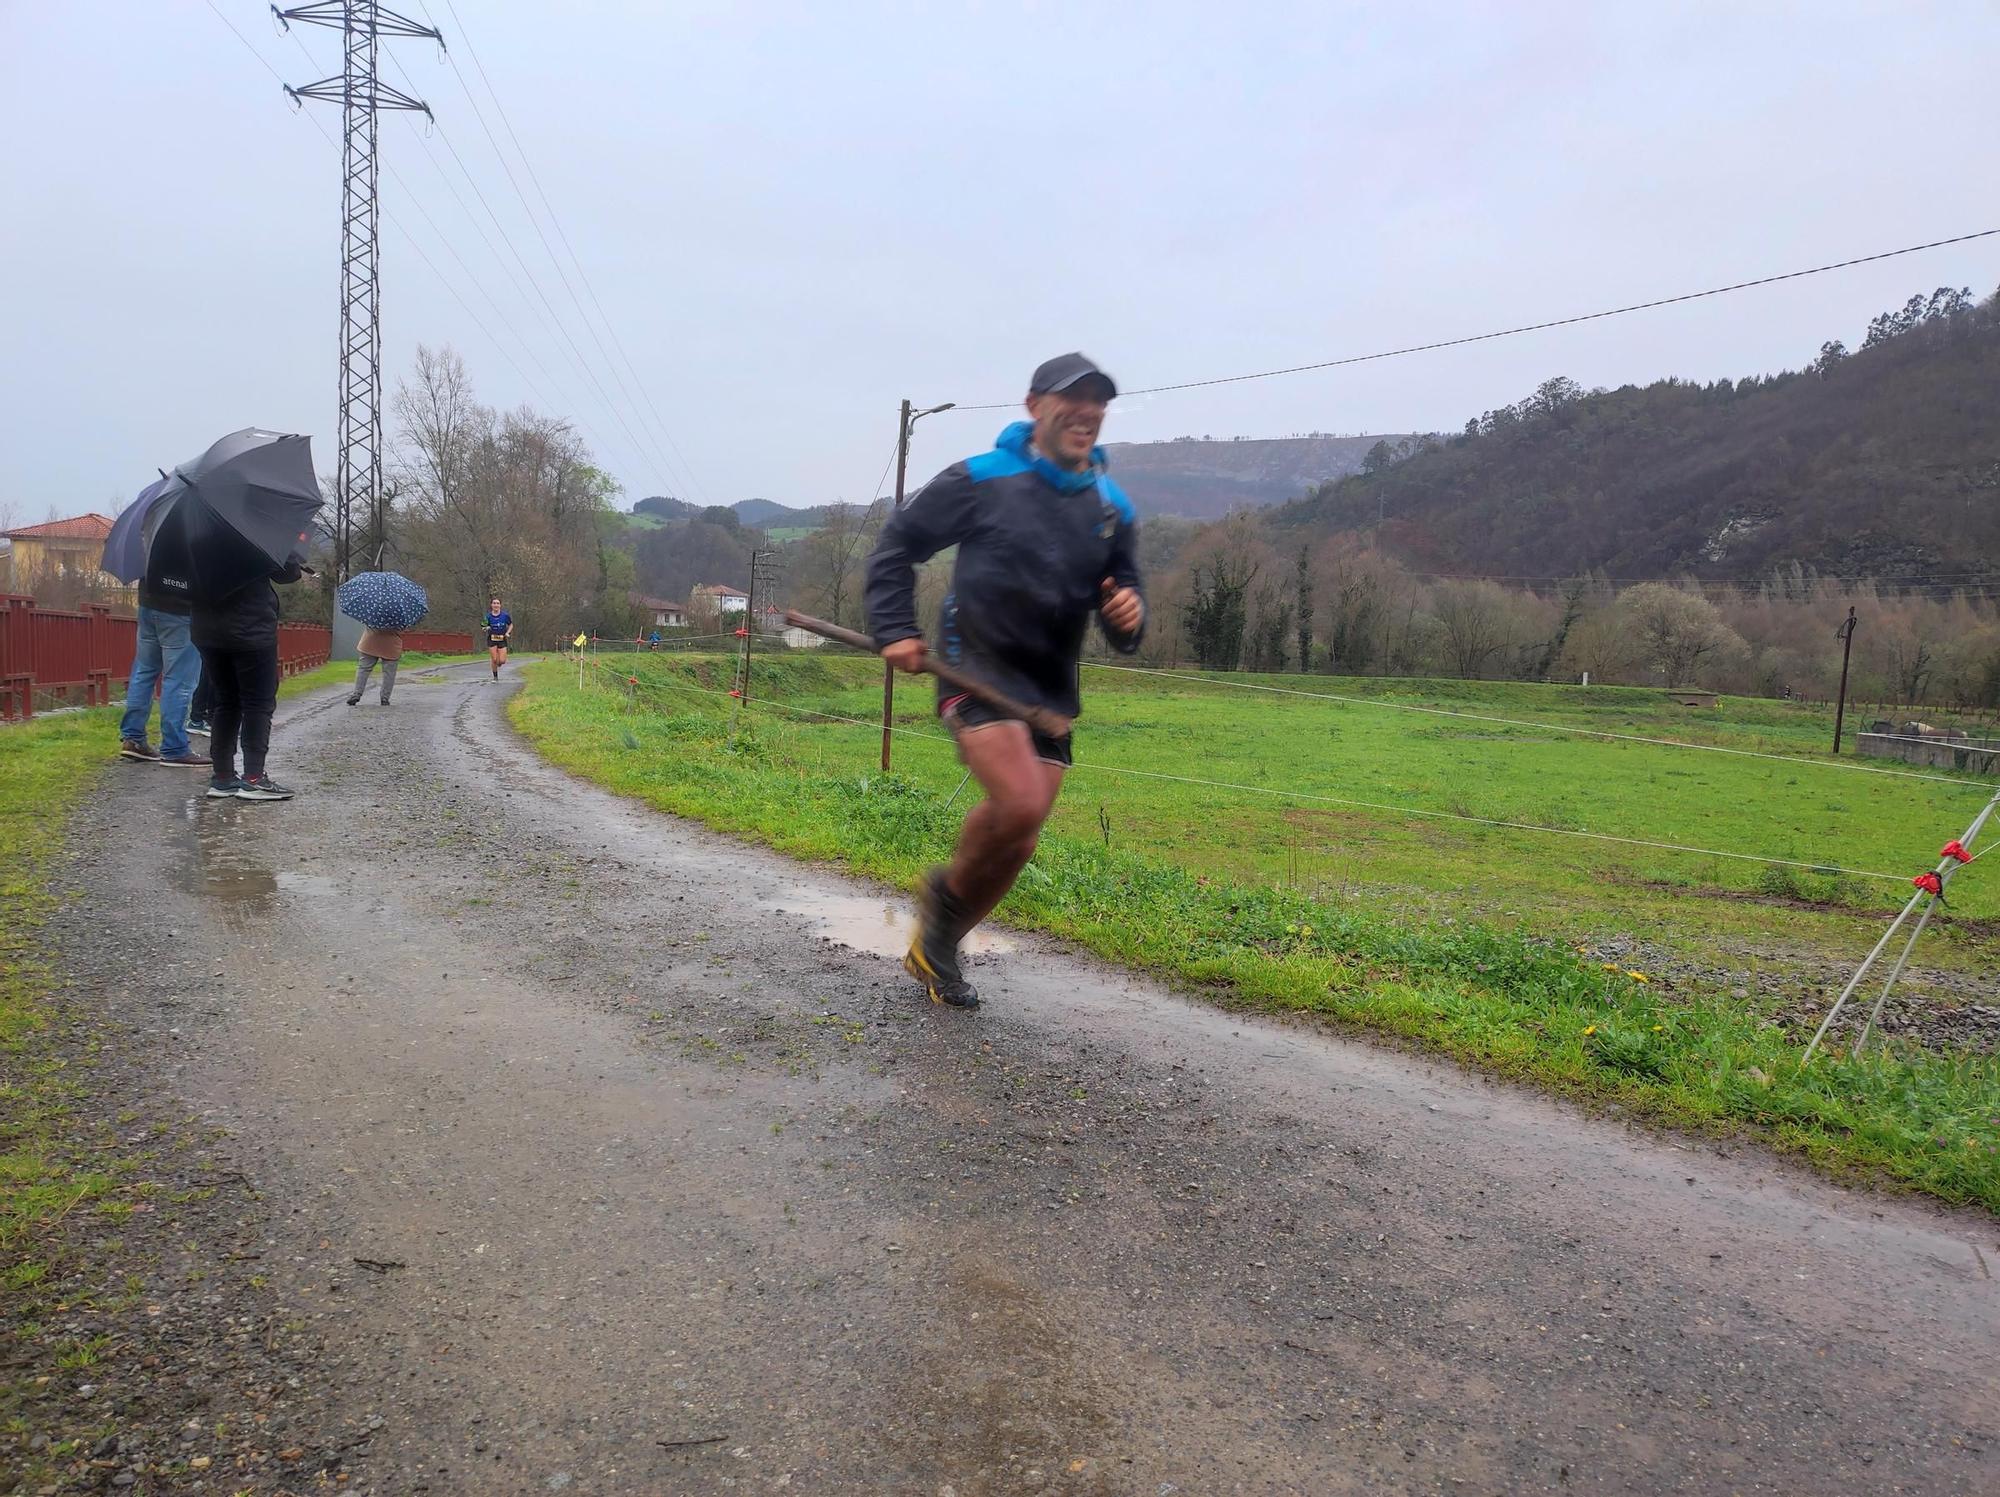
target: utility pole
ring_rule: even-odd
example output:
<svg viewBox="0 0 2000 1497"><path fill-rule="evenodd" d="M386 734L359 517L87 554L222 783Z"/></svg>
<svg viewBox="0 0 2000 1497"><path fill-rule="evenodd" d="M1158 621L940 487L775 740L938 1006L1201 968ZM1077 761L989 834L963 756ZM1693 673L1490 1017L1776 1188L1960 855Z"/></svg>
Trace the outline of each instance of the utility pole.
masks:
<svg viewBox="0 0 2000 1497"><path fill-rule="evenodd" d="M899 420L899 434L895 467L894 510L900 510L904 503L908 454L914 423L922 417L952 409L956 403L948 402L913 413L911 401L905 399L900 403ZM891 764L892 723L895 670L885 662L884 669L883 708L880 764L883 772L888 772ZM878 496L870 496L871 507Z"/></svg>
<svg viewBox="0 0 2000 1497"><path fill-rule="evenodd" d="M737 695L746 705L750 699L751 650L757 627L757 595L760 581L768 586L774 584L776 579L772 564L776 551L753 548L751 555L750 580L747 601L743 651Z"/></svg>
<svg viewBox="0 0 2000 1497"><path fill-rule="evenodd" d="M1852 639L1857 622L1855 607L1850 606L1847 617L1836 631L1836 635L1843 643L1843 660L1839 686L1835 731L1833 743L1833 754L1837 756L1840 752L1844 722L1844 711L1848 680L1848 670Z"/></svg>
<svg viewBox="0 0 2000 1497"><path fill-rule="evenodd" d="M287 92L296 104L306 100L339 103L343 110L342 262L338 445L335 509L335 581L351 576L354 521L372 516L380 494L381 410L378 224L377 113L383 110L420 111L431 117L428 105L379 80L376 67L379 37L432 39L443 47L442 33L401 15L374 0L319 0L273 13L288 28L292 21L340 30L344 40L344 72Z"/></svg>

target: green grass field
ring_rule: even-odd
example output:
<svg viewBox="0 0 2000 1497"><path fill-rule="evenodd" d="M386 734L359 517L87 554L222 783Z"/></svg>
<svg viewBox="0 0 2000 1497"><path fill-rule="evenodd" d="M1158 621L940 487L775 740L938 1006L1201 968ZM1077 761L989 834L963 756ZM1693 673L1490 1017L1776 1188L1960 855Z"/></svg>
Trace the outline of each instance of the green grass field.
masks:
<svg viewBox="0 0 2000 1497"><path fill-rule="evenodd" d="M101 708L38 717L26 723L0 726L0 1302L10 1313L48 1277L62 1249L53 1229L74 1210L104 1198L116 1182L90 1162L89 1150L76 1136L69 1117L76 1083L66 1063L46 1041L58 976L37 944L37 932L57 903L49 880L69 812L90 791L103 767L116 762L118 708Z"/></svg>
<svg viewBox="0 0 2000 1497"><path fill-rule="evenodd" d="M1087 669L1078 761L1048 836L1001 916L1204 989L1224 1002L1305 1010L1434 1047L1487 1068L1575 1095L1614 1098L1681 1125L1746 1123L1828 1165L1865 1165L1936 1193L2000 1208L2000 1061L1892 1045L1800 1070L1798 1044L1754 983L1746 1000L1700 973L1704 963L1736 972L1858 961L1918 871L1979 806L1978 788L1632 744ZM966 802L945 806L961 772L932 717L927 682L900 684L895 774L877 769L880 671L873 661L796 655L760 660L750 709L727 698L732 662L719 656L625 661L579 693L573 666L531 666L513 718L552 761L669 810L902 885L947 851ZM1811 752L1816 720L1772 703L1733 703L1699 721L1646 692L1258 677L1269 684L1780 752ZM1884 881L1295 800L1271 791L1299 792L1883 871ZM1982 863L1953 886L1956 917L1925 949L1927 963L1991 987L1998 901ZM1605 942L1634 937L1690 966L1672 975L1599 959ZM1113 770L1240 784L1249 790L1140 777Z"/></svg>

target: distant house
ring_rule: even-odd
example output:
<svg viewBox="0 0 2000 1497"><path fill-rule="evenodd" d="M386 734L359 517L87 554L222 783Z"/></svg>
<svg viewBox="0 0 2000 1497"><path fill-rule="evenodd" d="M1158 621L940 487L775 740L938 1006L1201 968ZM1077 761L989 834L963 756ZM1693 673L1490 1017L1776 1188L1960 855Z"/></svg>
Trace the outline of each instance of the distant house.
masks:
<svg viewBox="0 0 2000 1497"><path fill-rule="evenodd" d="M687 624L687 611L681 604L667 600L643 595L633 595L632 603L650 618L649 628L682 628Z"/></svg>
<svg viewBox="0 0 2000 1497"><path fill-rule="evenodd" d="M721 584L702 584L692 590L687 611L689 615L741 613L747 611L749 604L748 595L744 592Z"/></svg>
<svg viewBox="0 0 2000 1497"><path fill-rule="evenodd" d="M787 624L784 609L776 607L759 607L756 616L756 627L759 634L775 637L789 648L800 649L818 648L826 643L824 637L805 629Z"/></svg>
<svg viewBox="0 0 2000 1497"><path fill-rule="evenodd" d="M114 523L111 518L94 512L5 531L9 547L8 590L31 595L39 590L87 591L103 601L131 605L136 601L136 589L99 569L103 549Z"/></svg>

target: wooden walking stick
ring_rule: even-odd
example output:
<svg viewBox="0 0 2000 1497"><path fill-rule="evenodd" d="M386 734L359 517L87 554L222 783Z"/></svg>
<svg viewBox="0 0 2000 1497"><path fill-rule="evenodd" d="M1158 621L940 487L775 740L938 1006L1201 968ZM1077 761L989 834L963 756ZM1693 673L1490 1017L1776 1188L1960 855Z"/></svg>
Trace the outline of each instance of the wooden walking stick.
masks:
<svg viewBox="0 0 2000 1497"><path fill-rule="evenodd" d="M920 671L933 675L950 686L977 698L1052 738L1062 738L1071 732L1071 720L1045 708L1021 703L970 673L938 660L934 654L927 653ZM881 651L872 638L859 632L789 609L784 616L788 624L805 629L832 641L877 654Z"/></svg>

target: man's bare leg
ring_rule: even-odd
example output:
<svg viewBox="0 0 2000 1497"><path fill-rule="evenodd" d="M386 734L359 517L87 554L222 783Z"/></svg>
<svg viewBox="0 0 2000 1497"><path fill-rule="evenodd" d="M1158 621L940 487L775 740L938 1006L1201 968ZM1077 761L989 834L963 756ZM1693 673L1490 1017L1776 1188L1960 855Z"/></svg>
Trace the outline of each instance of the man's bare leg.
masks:
<svg viewBox="0 0 2000 1497"><path fill-rule="evenodd" d="M1006 894L1035 851L1041 828L1053 809L1065 768L1037 757L1029 728L1019 721L1001 721L958 730L957 742L961 758L981 786L985 797L966 817L946 881L968 929L984 919Z"/></svg>

